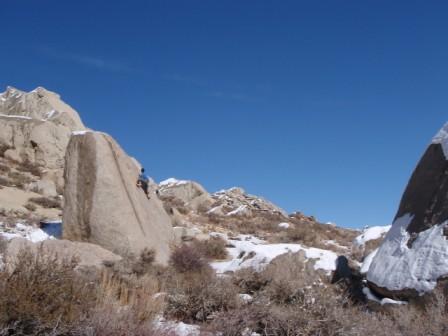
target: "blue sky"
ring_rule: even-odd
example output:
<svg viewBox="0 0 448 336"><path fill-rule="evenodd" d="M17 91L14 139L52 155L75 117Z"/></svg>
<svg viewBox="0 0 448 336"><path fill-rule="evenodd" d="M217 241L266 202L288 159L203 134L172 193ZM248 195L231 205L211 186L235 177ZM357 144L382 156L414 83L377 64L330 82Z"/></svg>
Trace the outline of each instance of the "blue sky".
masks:
<svg viewBox="0 0 448 336"><path fill-rule="evenodd" d="M11 85L27 91L40 85L60 93L65 101L77 109L88 127L107 132L116 138L125 150L143 163L154 178L160 180L173 176L198 181L211 191L238 185L251 193L264 196L289 211L300 210L323 221L333 221L342 226L357 227L390 223L410 174L431 138L447 119L448 37L448 1L357 1L353 0L279 1L244 0L234 1L197 0L169 1L30 1L5 1L0 7L0 89Z"/></svg>

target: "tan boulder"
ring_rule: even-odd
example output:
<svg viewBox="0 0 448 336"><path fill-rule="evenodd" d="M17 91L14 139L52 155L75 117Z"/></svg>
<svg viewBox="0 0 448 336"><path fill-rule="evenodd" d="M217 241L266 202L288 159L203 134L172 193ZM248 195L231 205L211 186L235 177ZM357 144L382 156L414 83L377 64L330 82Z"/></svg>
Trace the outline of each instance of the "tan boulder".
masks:
<svg viewBox="0 0 448 336"><path fill-rule="evenodd" d="M211 197L209 193L198 183L193 181L188 181L178 180L171 178L167 180L160 183L159 188L159 192L162 198L174 198L184 203L186 207L196 212L201 207L205 208L209 208L214 201Z"/></svg>
<svg viewBox="0 0 448 336"><path fill-rule="evenodd" d="M54 181L58 187L62 187L61 175L63 170L65 151L72 132L86 129L77 112L61 100L60 96L43 88L38 88L30 92L24 92L8 86L6 92L0 94L0 145L9 147L4 156L20 163L29 162L44 167L48 175L54 176Z"/></svg>
<svg viewBox="0 0 448 336"><path fill-rule="evenodd" d="M78 268L83 269L104 267L104 265L120 261L121 257L97 245L80 242L74 242L66 240L50 239L40 242L34 243L24 238L14 238L8 242L6 253L5 252L6 257L5 264L13 264L22 249L26 249L35 254L42 253L46 256L56 256L61 260L71 260L72 258L76 258L78 262Z"/></svg>
<svg viewBox="0 0 448 336"><path fill-rule="evenodd" d="M29 187L27 188L32 191L47 197L53 197L57 196L56 186L54 182L51 180L45 179L30 183Z"/></svg>
<svg viewBox="0 0 448 336"><path fill-rule="evenodd" d="M9 149L5 151L4 156L6 158L13 161L17 162L21 161L21 158L19 154L16 150L12 149Z"/></svg>
<svg viewBox="0 0 448 336"><path fill-rule="evenodd" d="M106 134L97 132L86 132L73 135L67 148L65 171L65 188L64 193L65 203L63 215L63 238L94 243L122 256L131 254L138 255L145 248L155 249L156 255L156 261L163 264L167 263L170 252L170 243L174 240L174 236L169 215L165 211L161 202L154 194L149 201L142 190L135 185L139 172L135 162L128 156L124 152L114 140Z"/></svg>

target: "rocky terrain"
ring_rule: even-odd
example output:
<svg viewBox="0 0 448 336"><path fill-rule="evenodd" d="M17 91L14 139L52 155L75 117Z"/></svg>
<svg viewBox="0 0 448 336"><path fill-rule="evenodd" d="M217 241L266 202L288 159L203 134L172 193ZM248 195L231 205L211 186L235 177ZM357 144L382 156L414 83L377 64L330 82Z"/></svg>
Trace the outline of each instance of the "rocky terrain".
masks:
<svg viewBox="0 0 448 336"><path fill-rule="evenodd" d="M447 271L446 206L447 131L445 126L435 137L416 169L405 192L393 225L353 230L319 222L316 217L297 212L290 214L262 197L250 194L238 187L211 193L197 182L172 178L158 183L150 182L150 199L135 185L141 164L128 156L110 135L86 129L76 111L62 101L58 95L40 87L28 93L9 87L0 97L0 253L1 257L0 288L0 335L248 335L447 335L446 298L442 294Z"/></svg>

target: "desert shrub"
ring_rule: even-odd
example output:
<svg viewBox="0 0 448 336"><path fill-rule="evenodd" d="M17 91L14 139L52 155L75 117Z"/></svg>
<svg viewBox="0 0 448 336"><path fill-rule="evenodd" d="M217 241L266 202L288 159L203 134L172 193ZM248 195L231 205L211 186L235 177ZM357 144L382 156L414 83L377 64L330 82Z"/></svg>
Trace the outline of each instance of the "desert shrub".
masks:
<svg viewBox="0 0 448 336"><path fill-rule="evenodd" d="M196 247L185 244L182 245L174 249L170 258L170 264L176 271L180 273L193 272L199 272L206 269L210 267L205 260L201 252Z"/></svg>
<svg viewBox="0 0 448 336"><path fill-rule="evenodd" d="M7 325L16 321L34 321L43 326L53 326L59 323L68 324L80 319L83 314L94 305L93 288L74 271L76 264L76 259L66 260L58 260L56 255L51 256L40 253L33 254L30 250L24 249L18 255L11 267L0 273L0 325Z"/></svg>
<svg viewBox="0 0 448 336"><path fill-rule="evenodd" d="M4 157L4 153L9 149L11 149L11 146L9 146L5 144L0 144L0 157Z"/></svg>
<svg viewBox="0 0 448 336"><path fill-rule="evenodd" d="M31 202L41 206L45 208L55 208L59 209L61 208L61 204L59 200L55 198L43 197L34 197L29 199L29 202Z"/></svg>
<svg viewBox="0 0 448 336"><path fill-rule="evenodd" d="M244 268L234 273L232 278L235 285L236 285L240 288L242 293L246 293L252 295L262 290L267 285L268 281L265 276L261 273L256 271L252 268Z"/></svg>
<svg viewBox="0 0 448 336"><path fill-rule="evenodd" d="M29 177L19 172L14 171L10 171L8 174L9 179L10 177L11 184L12 184L19 188L23 189L28 183L32 182L32 179Z"/></svg>
<svg viewBox="0 0 448 336"><path fill-rule="evenodd" d="M101 309L94 309L88 319L82 321L79 325L74 328L74 335L79 336L83 335L94 336L175 336L175 333L166 332L159 330L151 323L147 321L143 323L137 321L133 311L128 309L122 309L118 314L117 309L114 305L112 305L101 307Z"/></svg>
<svg viewBox="0 0 448 336"><path fill-rule="evenodd" d="M22 172L28 172L35 176L40 177L41 177L42 174L41 169L38 165L28 160L26 160L16 168L18 170Z"/></svg>
<svg viewBox="0 0 448 336"><path fill-rule="evenodd" d="M223 238L219 237L211 237L206 240L199 240L195 239L192 243L195 248L206 258L211 259L224 259L227 257L226 242Z"/></svg>
<svg viewBox="0 0 448 336"><path fill-rule="evenodd" d="M153 266L154 260L155 262L156 253L154 249L153 249L146 248L142 250L138 259L132 263L132 270L135 274L140 275L142 275L149 272L149 271Z"/></svg>
<svg viewBox="0 0 448 336"><path fill-rule="evenodd" d="M0 174L5 174L9 173L11 169L10 167L6 165L0 164Z"/></svg>
<svg viewBox="0 0 448 336"><path fill-rule="evenodd" d="M23 206L28 210L32 212L36 210L37 209L36 205L33 204L29 202Z"/></svg>
<svg viewBox="0 0 448 336"><path fill-rule="evenodd" d="M201 272L199 273L177 276L169 289L167 303L166 313L169 318L173 318L188 322L205 322L216 313L233 309L238 306L237 293L237 287L232 283L230 279L216 277L213 273L207 272Z"/></svg>
<svg viewBox="0 0 448 336"><path fill-rule="evenodd" d="M5 178L0 176L0 186L7 187L11 186L11 183L9 179Z"/></svg>
<svg viewBox="0 0 448 336"><path fill-rule="evenodd" d="M292 242L301 242L307 245L311 246L315 246L315 244L317 240L317 235L315 231L313 230L314 228L310 225L293 225L293 226L289 228L286 231L288 240Z"/></svg>

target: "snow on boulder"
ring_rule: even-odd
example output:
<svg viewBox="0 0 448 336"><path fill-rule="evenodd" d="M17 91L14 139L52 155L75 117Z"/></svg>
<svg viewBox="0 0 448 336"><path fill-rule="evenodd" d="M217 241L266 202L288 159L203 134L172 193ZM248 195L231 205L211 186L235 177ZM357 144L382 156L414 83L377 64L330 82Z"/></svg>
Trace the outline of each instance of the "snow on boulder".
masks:
<svg viewBox="0 0 448 336"><path fill-rule="evenodd" d="M361 274L365 274L367 273L374 258L378 251L378 249L375 249L375 250L368 254L364 259L361 266L360 271Z"/></svg>
<svg viewBox="0 0 448 336"><path fill-rule="evenodd" d="M401 200L400 205L391 229L386 235L376 255L373 259L367 274L367 278L371 287L377 292L383 295L394 295L398 297L407 297L425 293L435 288L438 279L448 276L448 133L448 124L446 124L433 139L419 162L410 179Z"/></svg>
<svg viewBox="0 0 448 336"><path fill-rule="evenodd" d="M362 246L366 244L369 241L378 239L382 237L390 230L391 226L387 226L376 226L367 228L363 230L362 234L356 237L354 241L354 244L358 246Z"/></svg>

